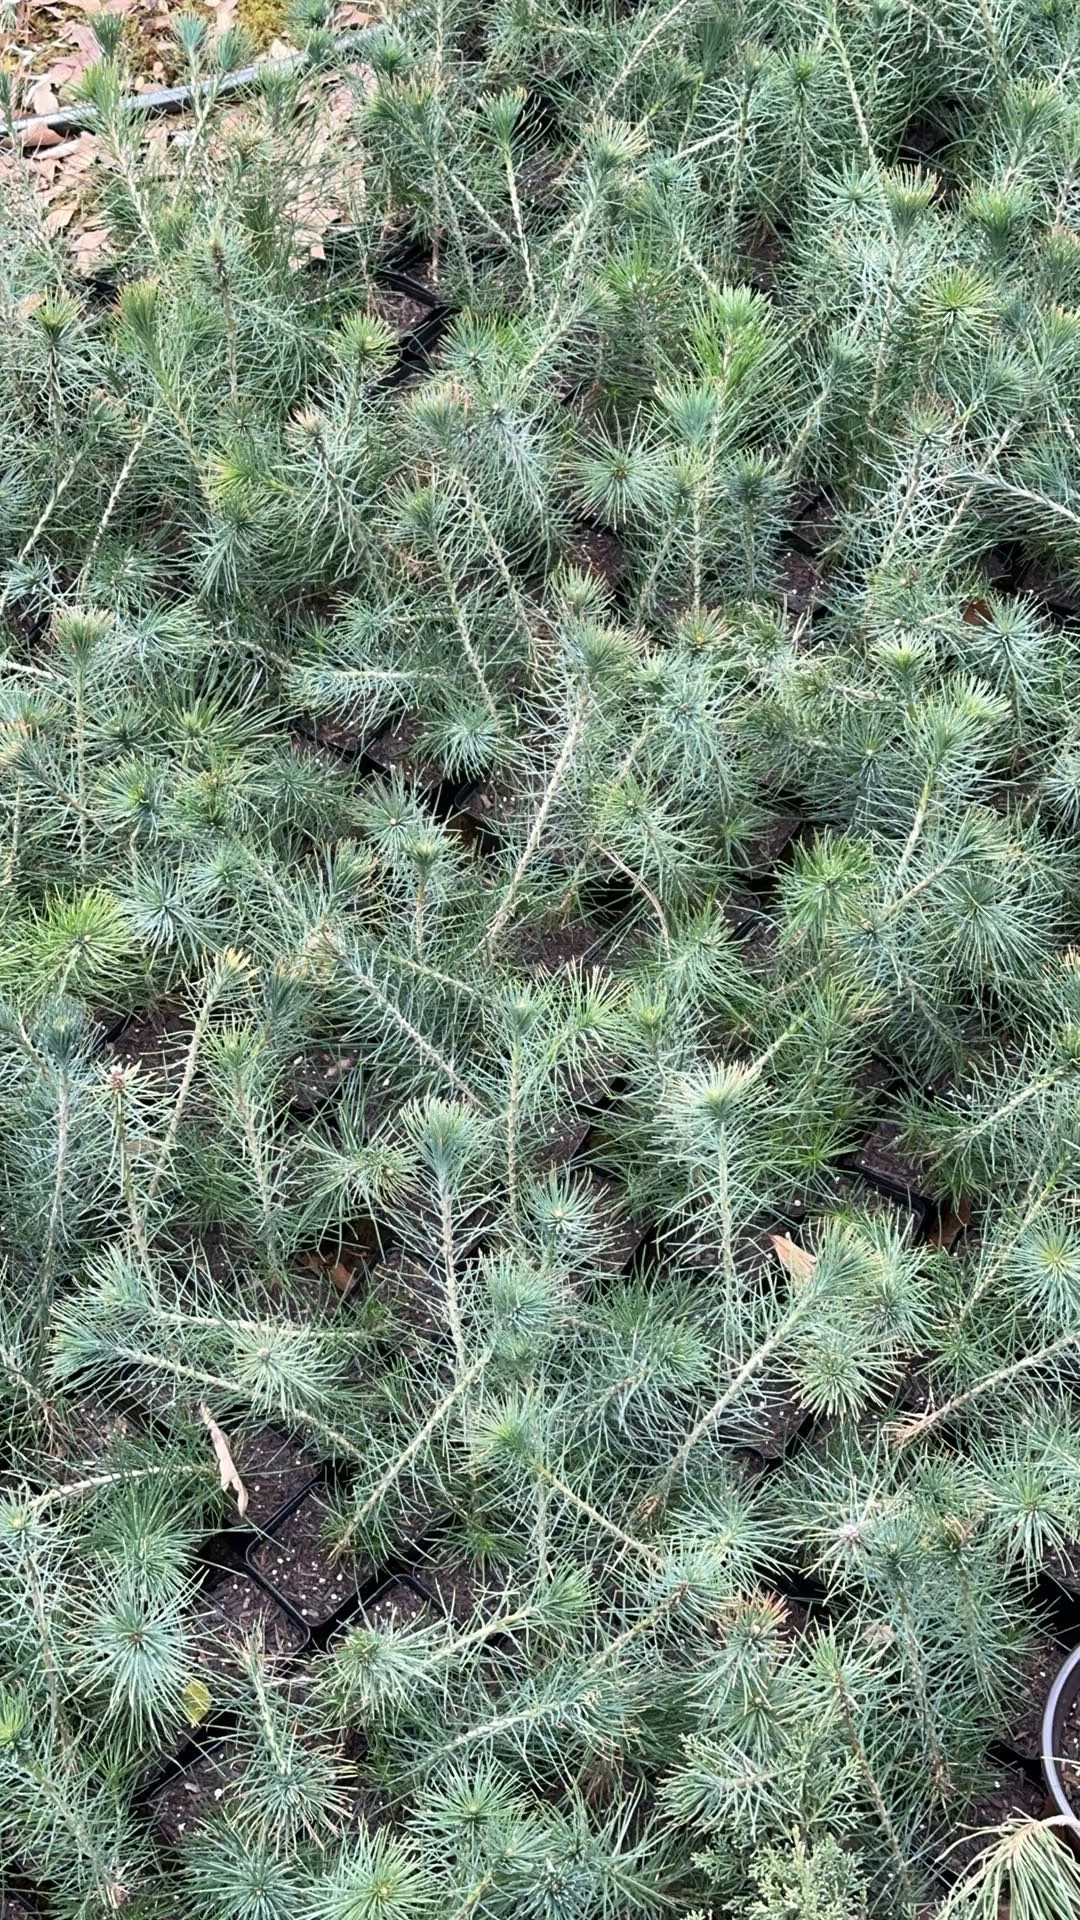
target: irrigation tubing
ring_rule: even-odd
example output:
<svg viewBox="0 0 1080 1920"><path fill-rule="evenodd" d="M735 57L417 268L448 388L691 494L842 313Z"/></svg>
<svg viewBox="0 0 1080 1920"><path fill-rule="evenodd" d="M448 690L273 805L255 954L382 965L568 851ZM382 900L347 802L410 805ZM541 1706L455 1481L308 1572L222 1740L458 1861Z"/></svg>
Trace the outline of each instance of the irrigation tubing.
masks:
<svg viewBox="0 0 1080 1920"><path fill-rule="evenodd" d="M216 98L242 92L256 85L264 76L289 72L309 60L306 53L299 51L271 61L262 62L185 85L156 89L125 97L121 103L122 112L151 114L178 112L209 96ZM73 133L94 131L100 120L93 104L76 104L47 115L38 115L11 121L0 133L0 138L6 142L44 129ZM363 43L361 34L348 34L333 40L332 50L335 55L353 52Z"/></svg>

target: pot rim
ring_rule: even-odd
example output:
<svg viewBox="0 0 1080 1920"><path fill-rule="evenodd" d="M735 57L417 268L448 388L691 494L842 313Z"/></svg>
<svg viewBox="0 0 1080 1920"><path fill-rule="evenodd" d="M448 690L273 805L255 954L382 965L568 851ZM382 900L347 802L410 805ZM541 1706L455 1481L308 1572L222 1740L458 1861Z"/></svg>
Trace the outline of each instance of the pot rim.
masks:
<svg viewBox="0 0 1080 1920"><path fill-rule="evenodd" d="M1057 1756L1057 1733L1059 1721L1080 1694L1080 1645L1067 1656L1059 1669L1047 1697L1042 1721L1041 1752L1042 1766L1047 1785L1059 1813L1080 1832L1080 1815L1065 1789L1059 1770Z"/></svg>

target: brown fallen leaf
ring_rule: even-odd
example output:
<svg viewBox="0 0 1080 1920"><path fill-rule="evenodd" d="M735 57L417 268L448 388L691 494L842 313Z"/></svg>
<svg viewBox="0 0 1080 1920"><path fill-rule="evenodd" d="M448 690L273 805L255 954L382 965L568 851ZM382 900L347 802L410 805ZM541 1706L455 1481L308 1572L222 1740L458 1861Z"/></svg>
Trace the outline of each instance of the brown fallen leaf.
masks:
<svg viewBox="0 0 1080 1920"><path fill-rule="evenodd" d="M69 201L54 203L48 207L44 219L45 228L50 234L55 235L64 232L71 222L77 209L77 202L73 199Z"/></svg>
<svg viewBox="0 0 1080 1920"><path fill-rule="evenodd" d="M770 1240L779 1260L791 1278L798 1284L807 1281L813 1274L817 1264L816 1257L799 1246L785 1234L770 1235Z"/></svg>
<svg viewBox="0 0 1080 1920"><path fill-rule="evenodd" d="M32 153L64 144L67 138L67 134L45 125L27 127L23 135L23 146L25 151Z"/></svg>
<svg viewBox="0 0 1080 1920"><path fill-rule="evenodd" d="M356 1278L356 1271L342 1260L333 1260L315 1250L301 1255L297 1264L306 1270L322 1277L328 1277L339 1291L346 1292L353 1286Z"/></svg>
<svg viewBox="0 0 1080 1920"><path fill-rule="evenodd" d="M64 172L73 174L85 171L101 158L104 150L99 136L83 132L72 144L70 155L64 159Z"/></svg>
<svg viewBox="0 0 1080 1920"><path fill-rule="evenodd" d="M962 1233L970 1226L972 1217L971 1201L963 1197L954 1208L948 1207L942 1210L934 1230L929 1237L929 1243L950 1250Z"/></svg>
<svg viewBox="0 0 1080 1920"><path fill-rule="evenodd" d="M60 102L49 80L41 80L32 89L29 96L29 110L31 114L47 116L59 112Z"/></svg>
<svg viewBox="0 0 1080 1920"><path fill-rule="evenodd" d="M248 1494L236 1468L226 1436L210 1412L205 1402L199 1402L199 1414L209 1433L218 1465L221 1487L224 1492L235 1491L238 1516L243 1517L248 1505Z"/></svg>
<svg viewBox="0 0 1080 1920"><path fill-rule="evenodd" d="M77 232L72 238L72 249L76 271L85 276L94 271L109 254L109 235L106 229L93 228Z"/></svg>

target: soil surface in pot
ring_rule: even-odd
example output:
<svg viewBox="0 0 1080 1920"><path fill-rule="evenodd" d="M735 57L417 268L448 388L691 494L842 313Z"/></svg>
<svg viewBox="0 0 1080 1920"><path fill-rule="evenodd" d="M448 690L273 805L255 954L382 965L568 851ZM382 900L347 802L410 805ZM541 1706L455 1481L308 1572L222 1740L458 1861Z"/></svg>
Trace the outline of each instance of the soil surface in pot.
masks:
<svg viewBox="0 0 1080 1920"><path fill-rule="evenodd" d="M528 1150L526 1155L533 1173L539 1175L565 1165L579 1153L592 1129L592 1118L568 1110L565 1116L549 1124L540 1140Z"/></svg>
<svg viewBox="0 0 1080 1920"><path fill-rule="evenodd" d="M478 1617L485 1622L494 1618L504 1606L502 1585L496 1573L489 1574L487 1579L463 1560L431 1565L423 1564L422 1575L424 1582L452 1622L458 1626L468 1624Z"/></svg>
<svg viewBox="0 0 1080 1920"><path fill-rule="evenodd" d="M774 597L780 600L789 612L799 617L811 612L821 602L823 591L822 573L805 556L793 548L789 548L782 556L774 583Z"/></svg>
<svg viewBox="0 0 1080 1920"><path fill-rule="evenodd" d="M646 1237L647 1228L629 1216L623 1192L616 1179L590 1169L581 1176L591 1190L597 1227L603 1232L604 1240L593 1263L597 1270L612 1274L623 1272Z"/></svg>
<svg viewBox="0 0 1080 1920"><path fill-rule="evenodd" d="M595 926L582 920L562 925L526 924L507 932L507 949L515 963L528 972L555 973L578 961L587 961L593 965L603 965L606 955L606 936Z"/></svg>
<svg viewBox="0 0 1080 1920"><path fill-rule="evenodd" d="M618 535L608 530L582 526L572 535L565 555L567 564L592 573L610 589L616 590L626 570L626 556L623 544Z"/></svg>
<svg viewBox="0 0 1080 1920"><path fill-rule="evenodd" d="M760 1398L738 1416L738 1443L766 1461L776 1460L783 1454L789 1443L807 1420L807 1413L786 1381L778 1380L770 1382L767 1376L762 1376Z"/></svg>
<svg viewBox="0 0 1080 1920"><path fill-rule="evenodd" d="M232 1457L248 1495L248 1503L244 1518L245 1525L258 1528L265 1526L284 1505L310 1483L317 1469L317 1457L304 1443L268 1428L229 1437Z"/></svg>
<svg viewBox="0 0 1080 1920"><path fill-rule="evenodd" d="M939 1867L951 1878L960 1876L994 1838L988 1831L1017 1818L1038 1818L1045 1812L1047 1798L1046 1790L1019 1770L1003 1766L994 1770L983 1792L953 1819L950 1832L943 1836L937 1849Z"/></svg>
<svg viewBox="0 0 1080 1920"><path fill-rule="evenodd" d="M53 1402L54 1441L48 1456L75 1469L100 1466L103 1457L119 1444L131 1438L137 1429L132 1416L119 1405L102 1396L91 1394L75 1403Z"/></svg>
<svg viewBox="0 0 1080 1920"><path fill-rule="evenodd" d="M313 1494L283 1519L277 1531L253 1548L249 1556L251 1566L310 1627L325 1622L356 1596L358 1588L373 1576L373 1566L349 1559L335 1560L325 1538L329 1509L321 1498Z"/></svg>
<svg viewBox="0 0 1080 1920"><path fill-rule="evenodd" d="M365 1604L357 1618L356 1624L378 1631L406 1629L410 1627L430 1624L438 1618L437 1610L423 1594L410 1584L402 1581L394 1581Z"/></svg>
<svg viewBox="0 0 1080 1920"><path fill-rule="evenodd" d="M769 871L791 843L803 823L799 817L785 816L775 820L745 841L741 848L741 863L746 872L761 873Z"/></svg>
<svg viewBox="0 0 1080 1920"><path fill-rule="evenodd" d="M438 785L443 777L442 769L435 761L421 757L420 743L425 725L418 715L410 715L384 729L365 749L366 757L386 773L400 768L422 790Z"/></svg>
<svg viewBox="0 0 1080 1920"><path fill-rule="evenodd" d="M169 1844L177 1845L188 1834L205 1823L229 1795L230 1789L243 1778L247 1762L245 1752L238 1745L222 1743L202 1753L158 1790L150 1802L150 1816L157 1831Z"/></svg>
<svg viewBox="0 0 1080 1920"><path fill-rule="evenodd" d="M390 1330L400 1328L409 1330L426 1341L445 1337L446 1325L441 1309L443 1293L437 1273L402 1249L394 1249L369 1273L368 1294L388 1320Z"/></svg>
<svg viewBox="0 0 1080 1920"><path fill-rule="evenodd" d="M395 289L381 288L369 298L369 306L398 336L407 335L418 327L431 313L431 306Z"/></svg>
<svg viewBox="0 0 1080 1920"><path fill-rule="evenodd" d="M217 1674L227 1674L236 1671L240 1647L254 1632L260 1632L267 1655L274 1659L286 1658L298 1652L305 1642L306 1634L253 1580L241 1573L233 1573L209 1590L193 1619L196 1657L201 1670Z"/></svg>
<svg viewBox="0 0 1080 1920"><path fill-rule="evenodd" d="M287 1070L285 1084L289 1103L301 1112L308 1113L318 1108L338 1090L342 1082L357 1065L358 1053L354 1048L345 1048L331 1044L313 1045L306 1051L294 1056Z"/></svg>
<svg viewBox="0 0 1080 1920"><path fill-rule="evenodd" d="M114 1040L104 1043L102 1051L122 1066L138 1066L143 1076L152 1077L158 1084L171 1078L178 1078L191 1040L192 1016L180 1002L162 1000L156 1007L134 1017Z"/></svg>
<svg viewBox="0 0 1080 1920"><path fill-rule="evenodd" d="M1054 1679L1064 1657L1064 1649L1050 1635L1040 1635L1017 1663L1002 1738L1011 1749L1025 1759L1038 1760L1041 1756L1043 1711Z"/></svg>

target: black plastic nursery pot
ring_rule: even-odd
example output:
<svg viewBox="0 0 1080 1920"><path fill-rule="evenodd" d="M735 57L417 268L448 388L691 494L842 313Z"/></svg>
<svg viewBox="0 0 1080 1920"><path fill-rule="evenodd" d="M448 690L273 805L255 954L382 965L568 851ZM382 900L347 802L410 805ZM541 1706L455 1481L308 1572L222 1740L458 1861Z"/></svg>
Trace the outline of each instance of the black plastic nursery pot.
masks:
<svg viewBox="0 0 1080 1920"><path fill-rule="evenodd" d="M377 1572L368 1560L336 1559L323 1538L330 1510L318 1486L312 1485L282 1508L260 1538L250 1544L245 1558L250 1574L281 1608L311 1633L318 1633L355 1605L360 1594Z"/></svg>
<svg viewBox="0 0 1080 1920"><path fill-rule="evenodd" d="M356 1630L365 1628L408 1627L427 1623L445 1617L445 1610L428 1585L411 1572L395 1572L382 1579L372 1591L363 1597L357 1610L333 1629L328 1642L328 1650L338 1647Z"/></svg>
<svg viewBox="0 0 1080 1920"><path fill-rule="evenodd" d="M1076 1647L1059 1668L1047 1698L1042 1723L1042 1769L1056 1811L1070 1824L1066 1830L1075 1845L1080 1845L1080 1647Z"/></svg>
<svg viewBox="0 0 1080 1920"><path fill-rule="evenodd" d="M846 1164L876 1190L909 1210L921 1229L932 1213L934 1202L931 1194L924 1189L922 1168L899 1147L900 1126L890 1120L878 1123L858 1150L847 1158Z"/></svg>

